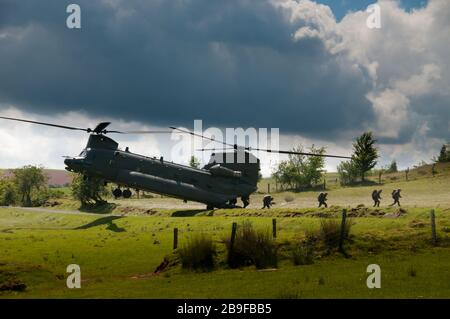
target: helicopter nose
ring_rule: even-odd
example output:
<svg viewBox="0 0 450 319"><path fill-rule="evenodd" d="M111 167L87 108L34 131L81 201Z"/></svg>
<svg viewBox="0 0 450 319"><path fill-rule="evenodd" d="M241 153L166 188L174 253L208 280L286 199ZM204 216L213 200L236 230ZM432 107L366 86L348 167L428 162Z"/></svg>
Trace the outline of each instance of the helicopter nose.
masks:
<svg viewBox="0 0 450 319"><path fill-rule="evenodd" d="M80 171L82 168L83 164L82 160L74 158L66 158L64 161L65 166L66 164L66 170L74 172Z"/></svg>
<svg viewBox="0 0 450 319"><path fill-rule="evenodd" d="M64 164L69 167L73 165L74 163L74 159L70 158L66 158L64 161Z"/></svg>

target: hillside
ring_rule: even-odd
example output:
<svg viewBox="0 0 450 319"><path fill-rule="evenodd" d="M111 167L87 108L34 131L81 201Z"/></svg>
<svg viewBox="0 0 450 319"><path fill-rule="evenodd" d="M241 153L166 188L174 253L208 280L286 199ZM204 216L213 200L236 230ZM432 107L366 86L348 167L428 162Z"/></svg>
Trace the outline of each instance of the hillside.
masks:
<svg viewBox="0 0 450 319"><path fill-rule="evenodd" d="M44 169L45 174L48 176L48 186L57 187L62 187L66 186L71 183L72 178L71 177L70 173L64 170L50 169ZM0 177L8 177L12 175L12 170L10 169L0 169Z"/></svg>

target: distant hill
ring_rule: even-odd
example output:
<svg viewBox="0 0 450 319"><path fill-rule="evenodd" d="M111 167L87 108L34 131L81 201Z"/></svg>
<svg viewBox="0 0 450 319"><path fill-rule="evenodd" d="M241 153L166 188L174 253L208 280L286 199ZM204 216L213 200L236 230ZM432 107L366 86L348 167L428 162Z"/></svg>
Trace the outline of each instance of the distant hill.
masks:
<svg viewBox="0 0 450 319"><path fill-rule="evenodd" d="M71 174L68 172L64 170L50 169L44 169L45 174L48 176L48 186L55 187L61 187L66 186L70 184L72 180ZM8 177L12 176L12 170L10 169L0 169L0 176L3 177Z"/></svg>

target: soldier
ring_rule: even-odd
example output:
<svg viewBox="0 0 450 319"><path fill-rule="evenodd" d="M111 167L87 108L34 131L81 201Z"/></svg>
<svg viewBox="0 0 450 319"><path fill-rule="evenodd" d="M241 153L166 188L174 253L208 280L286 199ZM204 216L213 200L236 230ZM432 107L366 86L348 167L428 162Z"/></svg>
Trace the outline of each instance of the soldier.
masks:
<svg viewBox="0 0 450 319"><path fill-rule="evenodd" d="M274 198L273 197L269 195L265 195L263 198L263 205L262 209L266 208L266 206L269 210L271 206L271 205L275 204L272 202Z"/></svg>
<svg viewBox="0 0 450 319"><path fill-rule="evenodd" d="M392 206L396 204L398 204L398 206L401 206L399 200L401 197L400 193L401 189L396 189L398 190L393 190L392 195L392 197L394 201L390 206Z"/></svg>
<svg viewBox="0 0 450 319"><path fill-rule="evenodd" d="M320 208L323 204L326 208L327 206L327 202L326 204L327 198L328 193L320 193L318 197L319 205L318 207Z"/></svg>
<svg viewBox="0 0 450 319"><path fill-rule="evenodd" d="M374 207L379 207L381 198L381 194L382 190L374 190L372 193L372 198L374 202L373 208Z"/></svg>
<svg viewBox="0 0 450 319"><path fill-rule="evenodd" d="M375 206L379 207L381 202L381 194L382 190L379 190L377 193L377 205Z"/></svg>
<svg viewBox="0 0 450 319"><path fill-rule="evenodd" d="M374 202L373 208L374 207L376 207L377 203L377 196L378 192L375 188L375 190L373 190L372 194L372 198Z"/></svg>

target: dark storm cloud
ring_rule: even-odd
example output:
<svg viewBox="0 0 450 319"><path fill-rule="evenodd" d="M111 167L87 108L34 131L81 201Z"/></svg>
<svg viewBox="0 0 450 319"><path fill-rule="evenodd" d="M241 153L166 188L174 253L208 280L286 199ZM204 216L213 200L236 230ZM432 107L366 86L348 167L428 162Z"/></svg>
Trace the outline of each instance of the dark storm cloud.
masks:
<svg viewBox="0 0 450 319"><path fill-rule="evenodd" d="M371 89L371 82L365 72L355 72L343 56L330 54L320 39L315 38L293 41L292 34L302 25L289 23L275 7L263 1L77 1L82 10L82 30L70 30L65 27L67 1L2 1L0 5L0 61L0 104L13 104L30 111L46 114L81 109L96 115L106 115L156 124L192 125L194 119L204 119L205 125L232 126L280 127L283 132L294 132L332 138L341 130L362 128L363 124L373 120L372 108L365 96Z"/></svg>

